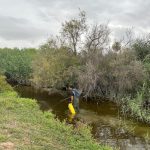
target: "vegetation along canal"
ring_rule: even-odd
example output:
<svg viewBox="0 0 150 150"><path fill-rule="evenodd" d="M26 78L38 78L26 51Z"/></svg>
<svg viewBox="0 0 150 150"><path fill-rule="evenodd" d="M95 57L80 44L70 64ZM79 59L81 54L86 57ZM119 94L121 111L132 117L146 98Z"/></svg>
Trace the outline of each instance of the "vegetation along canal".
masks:
<svg viewBox="0 0 150 150"><path fill-rule="evenodd" d="M89 124L92 128L92 133L95 138L98 141L102 143L107 144L113 147L116 147L122 150L149 150L150 148L150 128L148 125L136 122L128 118L124 118L119 115L119 109L114 103L110 102L103 102L97 105L96 103L87 102L83 101L80 101L80 112L77 116ZM64 98L61 96L56 94L54 95L50 95L46 92L38 91L40 90L35 90L34 88L25 86L18 86L17 88L16 86L16 90L20 95L21 97L32 98L37 100L37 102L40 106L40 107L43 111L47 111L49 110L53 112L60 120L63 120L67 118L67 101L65 101L59 102Z"/></svg>

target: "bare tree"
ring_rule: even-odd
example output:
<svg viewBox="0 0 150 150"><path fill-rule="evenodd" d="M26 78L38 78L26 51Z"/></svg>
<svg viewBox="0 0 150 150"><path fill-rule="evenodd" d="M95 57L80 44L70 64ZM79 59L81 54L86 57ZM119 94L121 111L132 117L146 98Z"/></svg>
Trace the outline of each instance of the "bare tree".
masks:
<svg viewBox="0 0 150 150"><path fill-rule="evenodd" d="M124 35L123 36L120 40L117 40L117 42L119 42L122 46L128 48L126 47L130 47L133 43L135 39L134 38L134 33L133 28L127 28L125 31Z"/></svg>
<svg viewBox="0 0 150 150"><path fill-rule="evenodd" d="M85 45L88 52L90 51L95 52L97 50L103 49L101 48L107 45L109 41L109 37L110 31L108 27L108 25L104 25L102 24L100 25L94 25L92 29L88 34L86 38L86 45Z"/></svg>
<svg viewBox="0 0 150 150"><path fill-rule="evenodd" d="M70 21L66 21L66 22L62 24L62 31L61 33L63 38L66 40L67 44L69 44L70 49L72 50L75 55L77 55L77 48L81 38L81 35L85 33L83 32L85 32L87 28L86 21L86 15L84 11L80 11L79 15L79 19L71 19Z"/></svg>
<svg viewBox="0 0 150 150"><path fill-rule="evenodd" d="M109 35L110 31L108 27L108 25L94 25L87 35L85 43L85 51L84 55L85 59L85 64L83 72L81 71L79 75L79 85L81 89L85 92L87 96L91 95L94 93L104 94L104 92L102 88L103 84L101 84L101 80L103 80L102 70L99 69L102 69L105 62L104 63L104 58L105 58L102 52L108 47L109 39Z"/></svg>

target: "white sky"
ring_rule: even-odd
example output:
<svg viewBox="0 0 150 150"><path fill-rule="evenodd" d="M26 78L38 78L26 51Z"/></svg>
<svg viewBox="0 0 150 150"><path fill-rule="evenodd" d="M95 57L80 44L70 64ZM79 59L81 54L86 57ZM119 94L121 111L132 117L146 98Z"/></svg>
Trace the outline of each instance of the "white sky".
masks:
<svg viewBox="0 0 150 150"><path fill-rule="evenodd" d="M150 0L89 0L0 0L0 47L36 47L48 39L51 35L55 35L59 33L61 26L62 22L70 18L78 15L78 8L86 11L88 19L90 23L96 23L100 24L109 21L109 25L112 31L112 35L116 38L120 38L126 29L126 28L133 27L136 33L142 34L150 32L150 10L149 12L150 4Z"/></svg>

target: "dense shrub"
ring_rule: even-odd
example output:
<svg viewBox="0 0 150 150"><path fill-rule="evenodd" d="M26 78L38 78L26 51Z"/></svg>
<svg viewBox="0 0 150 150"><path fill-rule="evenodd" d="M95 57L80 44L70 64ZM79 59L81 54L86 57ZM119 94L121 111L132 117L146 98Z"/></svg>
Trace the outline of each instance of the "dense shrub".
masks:
<svg viewBox="0 0 150 150"><path fill-rule="evenodd" d="M67 48L62 47L58 48L59 47L52 47L52 45L46 46L43 45L40 49L37 56L37 60L36 58L33 62L32 68L33 66L33 77L32 81L35 86L42 87L47 87L60 88L69 82L72 83L76 80L75 69L77 67L79 67L79 63L80 59L71 52L66 49Z"/></svg>
<svg viewBox="0 0 150 150"><path fill-rule="evenodd" d="M146 57L146 56L150 54L150 43L149 38L144 38L142 39L137 39L133 45L133 49L134 49L136 53L136 58L137 56L138 60L143 61Z"/></svg>
<svg viewBox="0 0 150 150"><path fill-rule="evenodd" d="M0 50L0 66L1 72L3 72L7 77L13 79L11 80L15 80L20 83L23 81L29 80L31 76L32 69L31 67L31 63L36 53L35 49L21 49L21 50L16 48L12 49L5 48L1 49Z"/></svg>
<svg viewBox="0 0 150 150"><path fill-rule="evenodd" d="M88 95L92 95L97 94L97 95L111 98L122 98L122 97L130 94L134 95L139 88L143 85L145 73L144 68L141 62L136 60L135 56L132 50L126 49L125 48L122 52L118 53L118 54L112 51L111 51L105 55L102 55L102 54L94 56L94 58L88 60L85 66L85 70L81 73L80 78L80 80L81 86Z"/></svg>

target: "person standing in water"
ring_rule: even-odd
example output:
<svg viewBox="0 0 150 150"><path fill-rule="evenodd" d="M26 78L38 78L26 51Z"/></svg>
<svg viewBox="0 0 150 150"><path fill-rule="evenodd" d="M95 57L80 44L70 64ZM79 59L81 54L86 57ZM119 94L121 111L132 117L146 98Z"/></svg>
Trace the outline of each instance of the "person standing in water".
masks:
<svg viewBox="0 0 150 150"><path fill-rule="evenodd" d="M72 86L69 86L68 88L71 93L71 95L70 99L72 103L76 113L79 113L79 98L81 94L77 88Z"/></svg>

